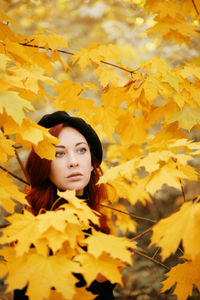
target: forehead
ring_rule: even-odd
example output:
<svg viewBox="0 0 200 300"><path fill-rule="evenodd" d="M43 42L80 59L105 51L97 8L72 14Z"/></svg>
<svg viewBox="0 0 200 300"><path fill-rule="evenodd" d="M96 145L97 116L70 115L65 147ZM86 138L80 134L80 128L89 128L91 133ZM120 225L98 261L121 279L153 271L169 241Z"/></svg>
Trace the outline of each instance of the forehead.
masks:
<svg viewBox="0 0 200 300"><path fill-rule="evenodd" d="M85 138L79 131L74 128L70 127L67 126L62 129L58 136L58 138L60 141L60 143L70 144L83 142L84 143L88 144L86 139Z"/></svg>

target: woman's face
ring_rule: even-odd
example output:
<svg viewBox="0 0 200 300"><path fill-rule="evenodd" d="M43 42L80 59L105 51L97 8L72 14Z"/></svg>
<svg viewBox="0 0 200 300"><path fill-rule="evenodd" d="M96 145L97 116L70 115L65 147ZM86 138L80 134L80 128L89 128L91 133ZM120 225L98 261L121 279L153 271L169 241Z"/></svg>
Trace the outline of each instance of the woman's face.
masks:
<svg viewBox="0 0 200 300"><path fill-rule="evenodd" d="M82 195L84 189L90 181L91 173L93 169L91 162L91 154L89 146L84 136L80 132L75 129L71 127L64 127L61 131L58 137L60 141L56 148L56 159L51 162L50 174L49 177L52 183L54 183L59 189L64 190L76 190L76 195Z"/></svg>

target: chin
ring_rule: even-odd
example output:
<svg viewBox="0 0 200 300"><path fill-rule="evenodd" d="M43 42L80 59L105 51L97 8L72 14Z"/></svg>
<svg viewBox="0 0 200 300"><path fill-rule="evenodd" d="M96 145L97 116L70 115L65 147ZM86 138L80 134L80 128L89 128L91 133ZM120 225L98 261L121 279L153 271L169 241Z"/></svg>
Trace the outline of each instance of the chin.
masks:
<svg viewBox="0 0 200 300"><path fill-rule="evenodd" d="M81 195L83 192L85 185L84 187L82 186L74 186L76 185L72 186L62 187L60 189L64 191L68 190L69 191L75 190L77 195Z"/></svg>

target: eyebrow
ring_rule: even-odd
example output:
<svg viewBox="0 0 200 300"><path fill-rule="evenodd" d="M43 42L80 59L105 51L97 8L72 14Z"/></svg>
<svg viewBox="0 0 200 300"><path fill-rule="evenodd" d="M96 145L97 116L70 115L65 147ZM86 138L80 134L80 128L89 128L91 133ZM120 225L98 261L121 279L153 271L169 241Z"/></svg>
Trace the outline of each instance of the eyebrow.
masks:
<svg viewBox="0 0 200 300"><path fill-rule="evenodd" d="M79 144L83 144L87 145L87 143L83 142L78 142L80 143L76 143L75 146L75 147L81 145ZM63 149L67 148L63 145L56 145L56 148L65 148Z"/></svg>

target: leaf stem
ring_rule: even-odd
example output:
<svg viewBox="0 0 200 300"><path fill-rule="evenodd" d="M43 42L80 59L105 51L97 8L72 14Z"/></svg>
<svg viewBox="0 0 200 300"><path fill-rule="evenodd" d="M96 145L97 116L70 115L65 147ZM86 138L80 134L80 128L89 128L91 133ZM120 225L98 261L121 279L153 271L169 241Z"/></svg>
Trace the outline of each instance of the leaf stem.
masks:
<svg viewBox="0 0 200 300"><path fill-rule="evenodd" d="M136 219L148 221L154 223L158 222L157 221L147 218L135 215L135 214L125 212L115 208L102 204L100 204L100 206L105 207L118 212L131 216Z"/></svg>
<svg viewBox="0 0 200 300"><path fill-rule="evenodd" d="M57 198L56 200L52 205L50 209L50 211L52 211L57 203L58 203L61 198L61 197Z"/></svg>
<svg viewBox="0 0 200 300"><path fill-rule="evenodd" d="M196 5L194 0L192 0L193 5L197 14L199 15L199 12Z"/></svg>

